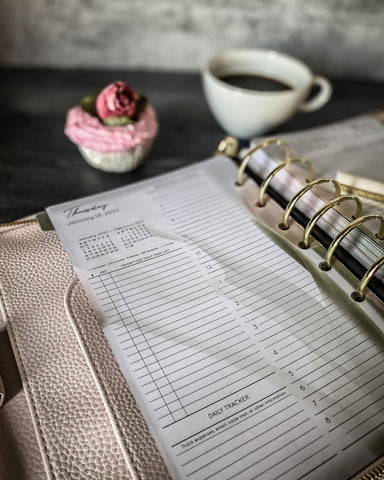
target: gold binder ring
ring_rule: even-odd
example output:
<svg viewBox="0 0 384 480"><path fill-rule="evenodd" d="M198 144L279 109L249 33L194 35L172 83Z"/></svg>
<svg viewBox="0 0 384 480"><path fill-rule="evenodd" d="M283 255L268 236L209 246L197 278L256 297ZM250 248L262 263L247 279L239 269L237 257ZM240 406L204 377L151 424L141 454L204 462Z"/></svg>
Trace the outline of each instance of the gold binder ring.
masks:
<svg viewBox="0 0 384 480"><path fill-rule="evenodd" d="M309 221L305 229L302 241L298 244L300 248L305 249L309 248L309 237L313 228L318 221L328 210L341 203L345 201L352 200L356 201L356 209L354 217L360 217L362 210L362 206L361 202L359 198L355 196L346 195L342 195L337 197L329 202L317 211Z"/></svg>
<svg viewBox="0 0 384 480"><path fill-rule="evenodd" d="M214 151L214 155L222 155L232 157L236 157L238 149L239 142L238 141L235 137L230 136L226 136L225 138L221 140L215 152Z"/></svg>
<svg viewBox="0 0 384 480"><path fill-rule="evenodd" d="M337 181L333 179L319 179L313 181L309 183L300 190L296 194L290 201L285 209L283 217L283 221L278 226L281 230L285 230L289 229L288 221L292 211L299 199L302 198L305 193L310 190L314 187L319 184L326 183L333 183L335 187L335 193L334 197L338 197L341 191L341 187Z"/></svg>
<svg viewBox="0 0 384 480"><path fill-rule="evenodd" d="M258 150L266 147L271 144L275 144L279 145L283 147L285 151L285 161L289 160L290 154L290 149L287 143L279 139L268 139L258 144L248 152L242 161L238 170L237 177L236 185L241 186L243 183L243 175L246 168L254 153Z"/></svg>
<svg viewBox="0 0 384 480"><path fill-rule="evenodd" d="M351 296L355 301L360 302L364 300L364 293L366 289L369 282L380 268L384 265L384 255L380 258L375 262L374 262L364 275L361 280L356 291L352 292Z"/></svg>
<svg viewBox="0 0 384 480"><path fill-rule="evenodd" d="M324 261L319 265L322 270L327 271L331 269L331 262L333 254L337 247L340 243L346 236L351 231L355 228L366 222L377 218L380 222L380 226L376 237L383 240L384 232L384 219L381 215L375 214L369 214L356 219L353 221L336 236L331 243L328 248Z"/></svg>
<svg viewBox="0 0 384 480"><path fill-rule="evenodd" d="M264 196L267 189L274 176L281 170L286 167L294 163L303 163L307 164L308 168L308 174L307 181L312 182L314 175L313 167L311 163L305 158L293 158L283 162L273 169L263 181L260 186L258 203L255 205L262 207L265 205Z"/></svg>

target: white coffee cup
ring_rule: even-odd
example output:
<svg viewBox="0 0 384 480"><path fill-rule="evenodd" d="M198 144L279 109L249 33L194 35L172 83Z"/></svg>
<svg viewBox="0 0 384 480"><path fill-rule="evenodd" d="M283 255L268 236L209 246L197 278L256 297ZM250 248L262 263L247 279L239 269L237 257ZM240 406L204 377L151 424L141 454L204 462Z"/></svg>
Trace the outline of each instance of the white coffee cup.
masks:
<svg viewBox="0 0 384 480"><path fill-rule="evenodd" d="M247 139L265 133L291 118L297 111L310 112L319 109L328 101L332 93L332 88L328 80L321 76L313 74L309 67L299 60L288 55L270 50L256 49L238 49L225 51L210 59L203 69L202 73L204 90L208 104L214 116L223 129L229 134L242 139ZM261 90L242 88L232 85L223 79L232 75L242 75L267 78L285 84L288 88L276 91ZM313 86L319 86L319 92L310 100L306 100Z"/></svg>

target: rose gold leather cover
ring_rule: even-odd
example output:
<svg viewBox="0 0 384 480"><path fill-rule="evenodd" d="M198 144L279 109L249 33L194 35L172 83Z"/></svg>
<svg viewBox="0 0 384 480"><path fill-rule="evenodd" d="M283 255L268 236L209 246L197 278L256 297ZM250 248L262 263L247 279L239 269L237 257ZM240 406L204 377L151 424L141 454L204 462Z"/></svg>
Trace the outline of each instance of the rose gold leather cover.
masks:
<svg viewBox="0 0 384 480"><path fill-rule="evenodd" d="M48 479L169 479L167 470L153 439L117 364L95 315L60 243L55 232L42 232L37 225L32 224L0 232L0 305L2 316L0 320L0 374L3 378L6 396L4 405L0 410L0 480ZM18 365L24 392L14 366L4 359L10 356L10 347L2 347L3 343L7 344L2 322L6 325ZM281 212L277 209L264 209L262 223L277 225ZM291 228L289 235L295 235L295 228Z"/></svg>
<svg viewBox="0 0 384 480"><path fill-rule="evenodd" d="M42 232L36 223L10 229L0 233L0 308L13 348L25 394L20 390L20 411L13 400L12 422L14 435L23 430L25 436L29 427L34 426L36 440L31 440L32 448L25 446L24 470L19 476L6 478L33 478L82 479L86 478L121 479L130 478L153 479L169 478L166 468L144 420L124 379L100 327L55 232ZM8 406L7 399L1 410L0 423ZM2 442L0 443L0 457L5 458ZM30 415L24 407L28 404Z"/></svg>
<svg viewBox="0 0 384 480"><path fill-rule="evenodd" d="M45 469L35 433L33 424L17 367L6 330L0 319L0 370L3 381L3 390L6 394L3 405L0 409L0 480L17 480L31 477L35 480L42 480L46 479Z"/></svg>

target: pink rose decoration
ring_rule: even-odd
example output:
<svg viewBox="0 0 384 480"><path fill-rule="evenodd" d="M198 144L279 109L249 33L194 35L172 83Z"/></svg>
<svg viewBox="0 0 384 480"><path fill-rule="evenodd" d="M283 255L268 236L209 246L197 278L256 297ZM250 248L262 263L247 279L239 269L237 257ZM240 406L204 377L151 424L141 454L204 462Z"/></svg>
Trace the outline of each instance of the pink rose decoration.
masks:
<svg viewBox="0 0 384 480"><path fill-rule="evenodd" d="M96 100L96 110L101 120L102 120L112 117L126 117L133 119L137 112L137 103L140 98L139 94L131 89L128 85L121 81L117 81L106 87L98 96Z"/></svg>

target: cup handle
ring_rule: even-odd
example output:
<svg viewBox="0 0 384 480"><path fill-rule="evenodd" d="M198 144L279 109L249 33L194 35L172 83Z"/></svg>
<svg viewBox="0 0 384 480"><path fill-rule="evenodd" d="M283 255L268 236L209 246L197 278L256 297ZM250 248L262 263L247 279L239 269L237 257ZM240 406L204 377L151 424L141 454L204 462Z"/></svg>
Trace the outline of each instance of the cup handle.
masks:
<svg viewBox="0 0 384 480"><path fill-rule="evenodd" d="M321 76L315 76L312 85L318 85L320 89L316 96L310 100L303 102L299 107L299 111L304 112L310 112L318 109L322 107L326 103L327 103L330 98L332 94L332 87L329 81L325 77Z"/></svg>

